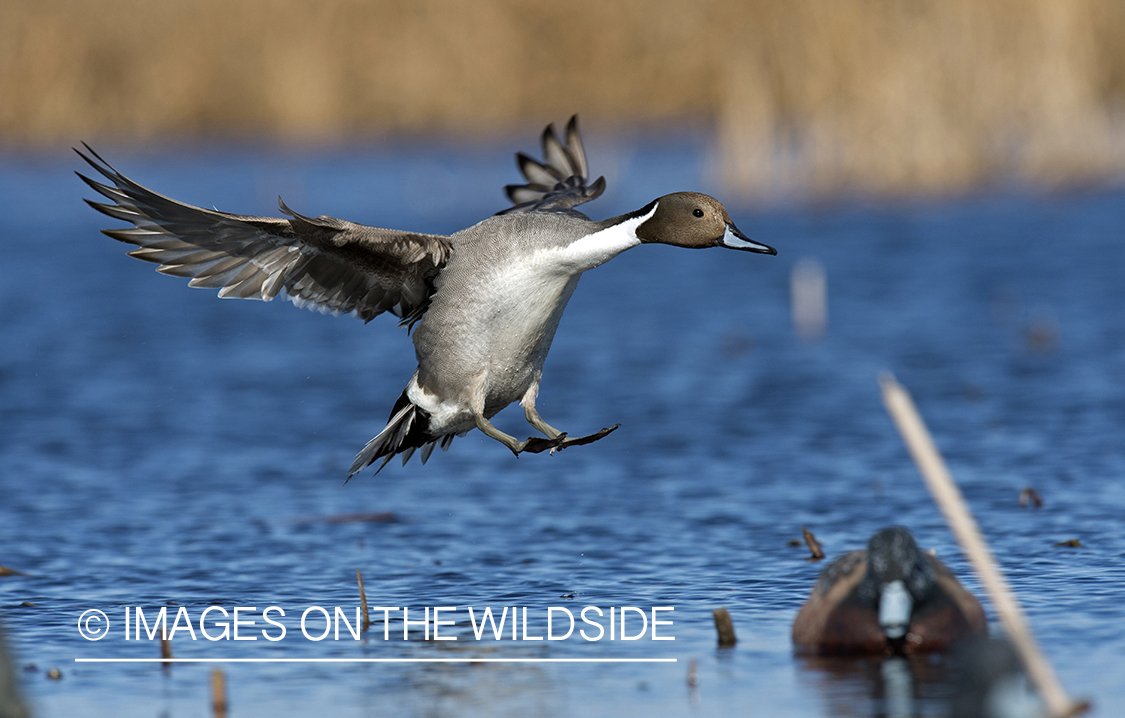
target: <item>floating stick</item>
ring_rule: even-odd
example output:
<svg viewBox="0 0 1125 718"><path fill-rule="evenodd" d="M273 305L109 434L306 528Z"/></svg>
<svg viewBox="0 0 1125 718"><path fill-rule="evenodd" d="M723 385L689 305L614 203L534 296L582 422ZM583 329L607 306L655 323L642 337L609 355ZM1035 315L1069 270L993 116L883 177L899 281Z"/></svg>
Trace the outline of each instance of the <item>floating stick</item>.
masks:
<svg viewBox="0 0 1125 718"><path fill-rule="evenodd" d="M1019 507L1024 508L1031 506L1037 509L1043 506L1043 501L1035 489L1031 487L1026 487L1020 492L1019 499Z"/></svg>
<svg viewBox="0 0 1125 718"><path fill-rule="evenodd" d="M218 668L213 668L211 675L211 688L213 715L217 718L226 718L227 712L227 704L225 686L225 678L222 669Z"/></svg>
<svg viewBox="0 0 1125 718"><path fill-rule="evenodd" d="M883 372L879 378L884 403L902 437L930 492L994 604L1007 636L1016 649L1026 670L1042 696L1051 715L1057 718L1074 715L1084 710L1085 705L1071 702L1050 664L1041 652L1028 626L1022 609L995 561L958 487L949 472L909 394L889 372Z"/></svg>
<svg viewBox="0 0 1125 718"><path fill-rule="evenodd" d="M810 551L811 555L808 560L820 560L826 557L820 544L816 539L813 533L803 526L801 528L804 540Z"/></svg>
<svg viewBox="0 0 1125 718"><path fill-rule="evenodd" d="M733 624L730 614L726 608L713 609L713 615L716 628L718 635L718 642L719 646L724 647L734 646L737 641Z"/></svg>
<svg viewBox="0 0 1125 718"><path fill-rule="evenodd" d="M371 624L367 601L362 577L358 568L356 572L363 616L361 632L367 632Z"/></svg>

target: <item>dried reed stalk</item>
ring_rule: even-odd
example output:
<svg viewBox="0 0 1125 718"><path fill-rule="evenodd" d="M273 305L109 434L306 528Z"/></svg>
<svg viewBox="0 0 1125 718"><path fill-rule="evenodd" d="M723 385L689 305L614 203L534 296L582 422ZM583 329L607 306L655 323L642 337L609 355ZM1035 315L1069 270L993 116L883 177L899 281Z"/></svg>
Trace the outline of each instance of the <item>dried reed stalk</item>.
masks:
<svg viewBox="0 0 1125 718"><path fill-rule="evenodd" d="M909 394L888 371L879 376L884 403L919 470L930 492L989 595L1005 629L1005 633L1016 649L1026 670L1042 696L1052 716L1060 718L1074 714L1082 706L1071 702L1050 664L1037 645L1019 603L994 559L980 530Z"/></svg>
<svg viewBox="0 0 1125 718"><path fill-rule="evenodd" d="M367 632L371 624L367 600L364 587L362 576L358 568L356 572L361 604L361 608L363 616L361 632Z"/></svg>
<svg viewBox="0 0 1125 718"><path fill-rule="evenodd" d="M221 668L214 668L211 673L211 690L212 706L214 718L226 718L228 706L227 701L225 685L225 675Z"/></svg>
<svg viewBox="0 0 1125 718"><path fill-rule="evenodd" d="M713 615L718 637L718 645L724 647L730 647L736 644L737 640L732 620L728 610L725 608L713 609Z"/></svg>

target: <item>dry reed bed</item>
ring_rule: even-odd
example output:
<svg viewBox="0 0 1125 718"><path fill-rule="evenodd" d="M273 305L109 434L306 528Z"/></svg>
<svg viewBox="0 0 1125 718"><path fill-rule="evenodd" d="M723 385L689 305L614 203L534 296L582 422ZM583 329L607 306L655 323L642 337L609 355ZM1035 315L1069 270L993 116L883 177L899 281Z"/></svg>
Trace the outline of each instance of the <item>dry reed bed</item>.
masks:
<svg viewBox="0 0 1125 718"><path fill-rule="evenodd" d="M456 133L471 136L533 130L577 110L602 127L689 121L716 127L716 159L731 188L765 199L790 190L831 193L841 190L886 193L955 191L1003 176L1047 184L1100 178L1125 171L1125 0L743 0L543 3L524 0L361 2L353 0L66 0L0 0L0 143L10 146L71 144L79 139L229 136L315 142L396 134Z"/></svg>

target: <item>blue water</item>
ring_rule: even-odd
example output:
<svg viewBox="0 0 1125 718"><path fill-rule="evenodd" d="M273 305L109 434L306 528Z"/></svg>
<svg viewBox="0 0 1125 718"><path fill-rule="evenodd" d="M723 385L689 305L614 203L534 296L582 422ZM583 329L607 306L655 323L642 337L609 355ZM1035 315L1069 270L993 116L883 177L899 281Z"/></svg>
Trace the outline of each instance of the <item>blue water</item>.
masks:
<svg viewBox="0 0 1125 718"><path fill-rule="evenodd" d="M620 430L594 445L519 458L477 432L455 441L450 451L341 484L352 457L381 426L415 365L408 336L387 316L366 325L273 303L222 301L133 259L97 229L115 225L79 202L92 194L71 174L78 158L60 155L1 159L0 408L0 563L28 575L0 577L0 615L20 666L23 689L39 716L207 716L211 664L90 664L75 658L158 658L158 642L123 639L124 607L185 609L196 623L207 606L256 607L255 642L175 637L173 651L183 658L675 658L675 663L420 663L224 664L232 716L495 716L646 715L876 716L887 712L878 662L814 662L792 656L788 626L822 566L788 542L808 526L833 558L889 523L906 525L982 596L882 408L875 377L888 368L911 390L1065 686L1108 717L1125 701L1125 441L1125 193L1107 190L1059 196L997 195L949 202L733 211L741 230L780 249L779 257L643 246L586 275L571 302L547 363L539 407L546 420L578 436L620 422ZM443 234L504 207L499 187L516 179L509 153L517 144L454 152L447 146L320 152L195 147L104 150L119 168L156 190L198 205L273 215L278 192L298 211ZM543 635L547 607L672 606L672 641L548 641L474 640L468 607L528 607L530 634ZM684 189L711 191L703 144L614 143L593 137L587 147L612 189L589 210L597 218L633 209L662 193ZM299 617L307 606L355 608L358 568L373 606L459 607L447 641L383 640L382 613L365 640L306 640ZM830 317L823 341L800 341L790 323L789 270L802 258L817 258L827 271ZM943 663L915 666L914 714L939 715L950 689ZM113 625L107 639L89 643L76 630L79 613L103 609ZM711 609L729 608L740 640L734 649L716 648ZM287 637L275 643L261 638L263 608L284 608ZM517 407L497 417L501 429L525 437L528 429ZM1023 487L1034 486L1046 503L1038 511L1018 507ZM341 521L355 513L382 514L377 521ZM1083 548L1053 546L1077 537Z"/></svg>

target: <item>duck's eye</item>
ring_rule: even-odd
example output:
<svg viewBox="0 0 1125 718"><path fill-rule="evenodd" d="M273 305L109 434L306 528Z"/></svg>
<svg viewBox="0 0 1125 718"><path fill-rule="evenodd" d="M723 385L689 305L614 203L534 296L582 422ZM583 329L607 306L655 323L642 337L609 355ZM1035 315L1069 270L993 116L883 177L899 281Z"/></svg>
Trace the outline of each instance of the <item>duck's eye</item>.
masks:
<svg viewBox="0 0 1125 718"><path fill-rule="evenodd" d="M702 218L704 215L704 211L701 209L697 208L692 211L693 216L697 217L698 218Z"/></svg>

